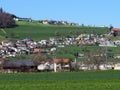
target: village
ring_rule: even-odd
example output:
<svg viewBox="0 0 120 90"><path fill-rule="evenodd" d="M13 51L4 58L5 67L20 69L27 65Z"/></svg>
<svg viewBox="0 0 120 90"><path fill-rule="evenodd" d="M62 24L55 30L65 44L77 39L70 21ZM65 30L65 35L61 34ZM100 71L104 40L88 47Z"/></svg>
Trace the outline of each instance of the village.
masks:
<svg viewBox="0 0 120 90"><path fill-rule="evenodd" d="M120 0L13 0L15 1L7 0L1 0L0 3L0 90L119 90L120 86L120 20L119 22L120 14L119 10L120 8Z"/></svg>
<svg viewBox="0 0 120 90"><path fill-rule="evenodd" d="M30 37L23 40L18 40L14 41L6 40L1 42L0 47L0 68L1 66L0 72L4 73L21 72L35 72L42 71L40 72L46 71L55 72L74 71L94 70L97 70L98 68L94 63L89 64L89 65L82 61L83 62L75 60L77 59L71 60L70 60L67 58L62 59L55 57L54 58L54 53L56 53L57 47L63 48L69 46L78 46L83 45L92 46L107 47L119 47L120 45L120 40L112 41L108 38L112 35L119 35L120 33L119 34L120 29L113 28L108 34L101 35L95 34L81 34L76 37L76 38L71 36L67 36L64 38L60 37L56 38L49 38L49 40L34 41L31 37L30 39ZM27 55L36 55L36 57L41 57L40 55L44 54L48 54L53 55L53 58L50 60L42 60L38 62L37 63L37 59L35 63L33 60L20 60L12 61L6 58L20 56L24 54ZM120 63L116 63L110 62L108 63L110 64L106 63L99 64L99 69L100 70L111 70L109 69L119 70L120 68ZM84 58L85 56L84 54L78 53L77 57ZM113 58L120 58L120 54L115 54L114 53ZM46 48L50 48L49 50Z"/></svg>

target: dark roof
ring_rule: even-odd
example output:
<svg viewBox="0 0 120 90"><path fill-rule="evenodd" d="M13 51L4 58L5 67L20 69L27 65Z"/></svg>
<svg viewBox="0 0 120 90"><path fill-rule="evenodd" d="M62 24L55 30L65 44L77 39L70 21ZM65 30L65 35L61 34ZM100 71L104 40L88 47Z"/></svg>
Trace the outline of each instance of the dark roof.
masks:
<svg viewBox="0 0 120 90"><path fill-rule="evenodd" d="M3 67L5 68L9 67L10 68L18 68L22 66L30 67L31 66L35 66L35 65L32 61L28 60L19 60L17 61L7 61L3 63Z"/></svg>

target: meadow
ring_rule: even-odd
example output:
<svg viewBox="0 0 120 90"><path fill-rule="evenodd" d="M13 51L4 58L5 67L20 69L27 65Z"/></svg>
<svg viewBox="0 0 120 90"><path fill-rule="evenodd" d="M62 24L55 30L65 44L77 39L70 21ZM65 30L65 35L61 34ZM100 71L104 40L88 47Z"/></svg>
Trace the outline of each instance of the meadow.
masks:
<svg viewBox="0 0 120 90"><path fill-rule="evenodd" d="M77 53L78 53L82 54L87 55L87 54L89 51L97 49L102 48L106 49L106 47L92 46L67 46L64 48L60 48L62 47L57 48L56 55L55 53L56 57L63 58L69 58L70 60L74 60L75 58L74 54ZM107 47L107 52L108 58L111 57L113 57L114 54L119 54L120 52L120 48L118 47ZM77 58L77 60L82 60L80 59L85 60L82 58ZM119 62L118 59L117 61ZM115 62L115 59L114 60Z"/></svg>
<svg viewBox="0 0 120 90"><path fill-rule="evenodd" d="M120 86L120 71L82 71L80 72L71 72L53 73L46 73L48 72L42 73L18 73L4 74L0 74L0 90L119 90Z"/></svg>
<svg viewBox="0 0 120 90"><path fill-rule="evenodd" d="M88 34L92 33L103 34L109 31L109 28L105 27L93 27L83 26L85 27L79 26L73 26L57 25L44 25L40 23L36 22L16 22L18 26L19 27L11 28L4 29L6 33L3 33L1 30L0 33L1 38L3 36L7 36L7 38L23 39L28 38L26 37L30 37L37 41L43 39L48 39L52 37L52 38L58 36L62 36L64 37L68 35L75 36L77 34L86 33L90 33Z"/></svg>

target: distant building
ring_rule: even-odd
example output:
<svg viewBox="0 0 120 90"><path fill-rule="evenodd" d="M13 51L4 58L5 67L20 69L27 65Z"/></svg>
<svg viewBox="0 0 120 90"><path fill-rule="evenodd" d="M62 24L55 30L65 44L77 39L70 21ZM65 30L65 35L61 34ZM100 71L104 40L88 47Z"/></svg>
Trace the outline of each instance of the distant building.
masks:
<svg viewBox="0 0 120 90"><path fill-rule="evenodd" d="M13 19L16 21L23 21L28 22L32 22L32 19L30 18L21 18L17 17Z"/></svg>

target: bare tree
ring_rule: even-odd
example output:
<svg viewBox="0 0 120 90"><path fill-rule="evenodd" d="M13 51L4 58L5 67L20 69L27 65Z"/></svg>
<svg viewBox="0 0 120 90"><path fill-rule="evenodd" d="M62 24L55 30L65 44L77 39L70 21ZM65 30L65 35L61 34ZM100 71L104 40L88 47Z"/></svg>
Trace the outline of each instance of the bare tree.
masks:
<svg viewBox="0 0 120 90"><path fill-rule="evenodd" d="M10 28L16 26L15 22L13 18L13 15L8 13L2 11L4 10L0 9L0 28Z"/></svg>
<svg viewBox="0 0 120 90"><path fill-rule="evenodd" d="M95 63L93 64L96 65L98 71L99 69L100 62L101 63L106 63L106 52L105 48L100 48L92 50L88 53L87 57L88 61L93 62L91 63Z"/></svg>
<svg viewBox="0 0 120 90"><path fill-rule="evenodd" d="M45 61L47 57L46 56L39 53L37 54L33 54L31 57L31 58L36 65L40 64L42 62L40 61Z"/></svg>

